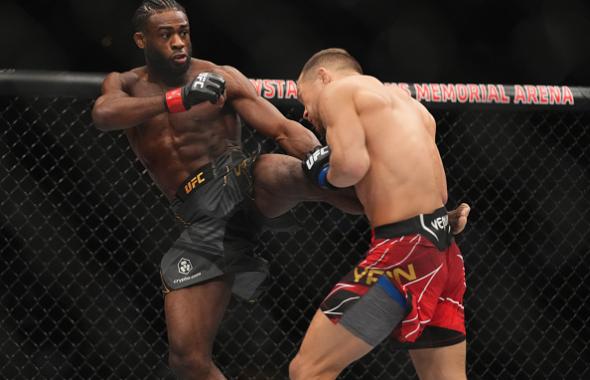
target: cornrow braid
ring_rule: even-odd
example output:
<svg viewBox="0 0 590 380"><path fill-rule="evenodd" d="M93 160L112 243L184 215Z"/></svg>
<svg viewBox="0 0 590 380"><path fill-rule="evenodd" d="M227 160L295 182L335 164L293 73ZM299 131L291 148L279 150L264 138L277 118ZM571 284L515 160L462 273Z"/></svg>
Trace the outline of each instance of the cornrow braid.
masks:
<svg viewBox="0 0 590 380"><path fill-rule="evenodd" d="M146 23L150 16L154 14L170 10L176 10L181 11L186 14L186 9L175 0L144 0L140 6L138 7L133 16L132 21L135 31L144 31Z"/></svg>

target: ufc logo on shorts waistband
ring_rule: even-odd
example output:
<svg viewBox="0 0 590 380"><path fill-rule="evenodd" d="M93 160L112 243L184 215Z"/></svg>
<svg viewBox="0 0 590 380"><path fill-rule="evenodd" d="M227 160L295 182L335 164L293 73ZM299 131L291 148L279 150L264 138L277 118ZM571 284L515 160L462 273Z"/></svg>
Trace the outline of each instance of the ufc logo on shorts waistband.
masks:
<svg viewBox="0 0 590 380"><path fill-rule="evenodd" d="M185 185L184 190L186 194L188 194L198 185L205 182L205 180L203 177L203 172L200 172L194 177Z"/></svg>

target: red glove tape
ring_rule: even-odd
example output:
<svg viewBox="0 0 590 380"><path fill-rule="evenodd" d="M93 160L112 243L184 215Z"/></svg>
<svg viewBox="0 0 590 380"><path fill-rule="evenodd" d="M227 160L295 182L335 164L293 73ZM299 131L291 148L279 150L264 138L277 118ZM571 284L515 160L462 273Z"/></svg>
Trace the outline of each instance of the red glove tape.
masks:
<svg viewBox="0 0 590 380"><path fill-rule="evenodd" d="M177 88L166 92L165 97L165 102L168 112L173 113L182 112L187 111L183 103L181 92L183 88Z"/></svg>

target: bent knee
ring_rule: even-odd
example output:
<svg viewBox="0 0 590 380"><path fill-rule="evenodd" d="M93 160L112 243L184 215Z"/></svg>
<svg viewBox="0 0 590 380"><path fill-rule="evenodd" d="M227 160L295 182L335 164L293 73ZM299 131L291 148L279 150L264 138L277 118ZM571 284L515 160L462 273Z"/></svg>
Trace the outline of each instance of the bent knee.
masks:
<svg viewBox="0 0 590 380"><path fill-rule="evenodd" d="M279 154L263 154L257 160L254 169L254 180L272 186L285 181L302 181L304 178L303 171L301 165L301 161L296 158L290 156Z"/></svg>
<svg viewBox="0 0 590 380"><path fill-rule="evenodd" d="M307 363L305 361L301 356L302 355L297 354L294 359L290 362L289 367L289 379L293 380L306 379L306 375L309 371L306 367Z"/></svg>
<svg viewBox="0 0 590 380"><path fill-rule="evenodd" d="M289 378L292 380L308 380L331 379L336 379L341 369L339 369L324 365L322 363L300 354L297 354L291 362L289 366Z"/></svg>

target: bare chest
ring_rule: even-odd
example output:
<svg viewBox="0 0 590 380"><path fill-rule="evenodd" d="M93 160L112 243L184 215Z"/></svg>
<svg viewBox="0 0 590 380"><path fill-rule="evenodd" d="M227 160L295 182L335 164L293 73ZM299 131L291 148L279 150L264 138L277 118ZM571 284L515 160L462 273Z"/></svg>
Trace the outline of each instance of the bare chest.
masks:
<svg viewBox="0 0 590 380"><path fill-rule="evenodd" d="M213 104L209 102L203 102L190 108L187 112L173 113L163 113L156 116L129 132L128 136L138 143L142 140L149 139L153 143L163 138L179 141L196 139L200 140L219 139L240 140L239 118L230 106ZM163 96L167 89L155 84L147 82L139 82L131 91L131 95L137 97Z"/></svg>

